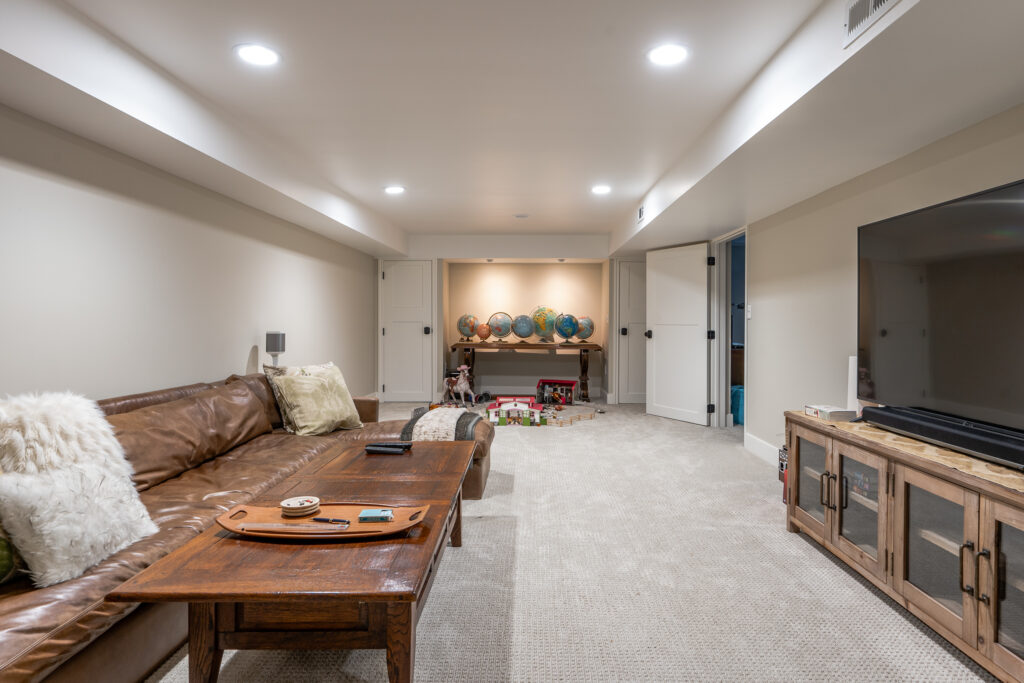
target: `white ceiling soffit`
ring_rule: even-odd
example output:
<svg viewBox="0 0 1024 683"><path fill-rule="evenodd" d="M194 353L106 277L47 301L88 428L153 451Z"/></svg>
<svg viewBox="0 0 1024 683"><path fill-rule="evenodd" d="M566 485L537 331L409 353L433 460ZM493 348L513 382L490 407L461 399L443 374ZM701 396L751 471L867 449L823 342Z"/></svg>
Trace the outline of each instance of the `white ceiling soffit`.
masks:
<svg viewBox="0 0 1024 683"><path fill-rule="evenodd" d="M619 256L668 245L709 239L768 216L946 136L1024 102L1024 41L1019 40L1019 28L1024 22L1024 3L1019 0L987 0L982 5L956 0L903 1L850 47L858 52L836 61L835 49L841 45L842 3L826 5L776 57L714 130L652 189L645 200L646 222L622 224L612 237L612 252ZM788 51L801 41L823 36L827 29L829 44L818 46L822 66L832 73L800 78L795 61L784 69ZM731 117L758 104L766 108L760 126L752 126L748 136L729 128ZM768 85L789 71L797 85L811 85L805 92L780 92L778 100L773 106ZM802 58L815 54L802 45ZM751 117L731 122L735 126Z"/></svg>
<svg viewBox="0 0 1024 683"><path fill-rule="evenodd" d="M197 97L164 71L147 62L64 7L37 0L4 0L0 34L0 101L27 114L97 142L169 172L365 252L380 255L400 254L406 250L405 234L340 190L309 171L309 165L285 147L231 119L211 104Z"/></svg>
<svg viewBox="0 0 1024 683"><path fill-rule="evenodd" d="M34 0L60 7L156 70L235 125L304 159L306 174L314 174L409 234L489 233L604 234L633 212L636 202L711 123L822 0L726 0L634 0L628 3L585 0L482 2L478 0L375 0L371 2L248 0L133 2L122 0ZM233 44L261 41L281 51L281 63L259 73L238 63L229 51ZM691 49L691 58L679 69L658 69L648 63L644 52L662 41L679 41ZM409 189L399 198L386 196L381 188L395 182ZM612 194L597 198L590 194L592 184L612 184ZM63 58L91 62L94 56L65 51ZM45 32L32 39L53 49Z"/></svg>
<svg viewBox="0 0 1024 683"><path fill-rule="evenodd" d="M416 258L456 258L473 259L503 257L522 259L553 257L573 257L595 259L607 259L609 252L609 234L547 234L540 236L533 233L485 234L459 234L425 235L413 233L409 237L409 256Z"/></svg>

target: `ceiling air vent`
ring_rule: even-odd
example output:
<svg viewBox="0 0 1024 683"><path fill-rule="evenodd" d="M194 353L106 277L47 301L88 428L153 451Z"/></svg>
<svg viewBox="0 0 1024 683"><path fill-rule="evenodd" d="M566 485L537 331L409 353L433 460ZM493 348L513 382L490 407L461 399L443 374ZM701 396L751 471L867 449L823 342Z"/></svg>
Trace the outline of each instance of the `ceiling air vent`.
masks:
<svg viewBox="0 0 1024 683"><path fill-rule="evenodd" d="M852 42L866 31L890 9L901 0L847 0L845 7L844 47L849 46Z"/></svg>

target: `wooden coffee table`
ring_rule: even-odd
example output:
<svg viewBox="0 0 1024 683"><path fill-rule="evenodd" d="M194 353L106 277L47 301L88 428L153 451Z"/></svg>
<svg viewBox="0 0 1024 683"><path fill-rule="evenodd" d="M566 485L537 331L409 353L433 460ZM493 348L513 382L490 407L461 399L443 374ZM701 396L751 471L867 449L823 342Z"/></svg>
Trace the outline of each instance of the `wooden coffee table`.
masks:
<svg viewBox="0 0 1024 683"><path fill-rule="evenodd" d="M413 679L415 630L448 539L456 547L461 545L461 485L472 460L473 442L417 442L408 454L397 456L367 456L360 445L337 447L314 460L262 496L253 504L274 505L286 497L308 494L327 502L349 501L377 505L431 505L422 523L396 536L372 540L312 541L257 540L240 537L214 525L185 545L148 567L108 596L114 602L189 602L189 681L216 681L224 649L345 649L386 648L389 680L406 682Z"/></svg>

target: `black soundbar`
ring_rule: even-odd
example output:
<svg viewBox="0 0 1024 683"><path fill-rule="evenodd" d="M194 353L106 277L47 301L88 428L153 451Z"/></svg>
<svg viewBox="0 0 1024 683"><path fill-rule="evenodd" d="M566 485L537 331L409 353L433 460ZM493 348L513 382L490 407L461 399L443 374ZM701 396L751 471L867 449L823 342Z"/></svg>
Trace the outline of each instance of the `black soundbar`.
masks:
<svg viewBox="0 0 1024 683"><path fill-rule="evenodd" d="M954 416L917 408L887 406L883 407L864 407L861 418L869 423L890 431L962 452L975 457L1024 471L1024 432L981 422L975 422Z"/></svg>

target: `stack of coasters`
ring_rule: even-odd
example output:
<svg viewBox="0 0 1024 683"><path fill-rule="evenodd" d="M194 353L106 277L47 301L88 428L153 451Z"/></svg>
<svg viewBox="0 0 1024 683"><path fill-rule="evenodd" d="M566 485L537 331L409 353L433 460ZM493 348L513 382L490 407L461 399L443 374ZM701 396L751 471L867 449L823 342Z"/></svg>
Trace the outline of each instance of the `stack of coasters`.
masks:
<svg viewBox="0 0 1024 683"><path fill-rule="evenodd" d="M389 522L393 521L393 511L390 509L365 509L360 512L358 520L362 523L375 522Z"/></svg>
<svg viewBox="0 0 1024 683"><path fill-rule="evenodd" d="M285 517L303 517L318 512L320 508L320 499L313 496L301 496L287 499L281 502L282 514Z"/></svg>

